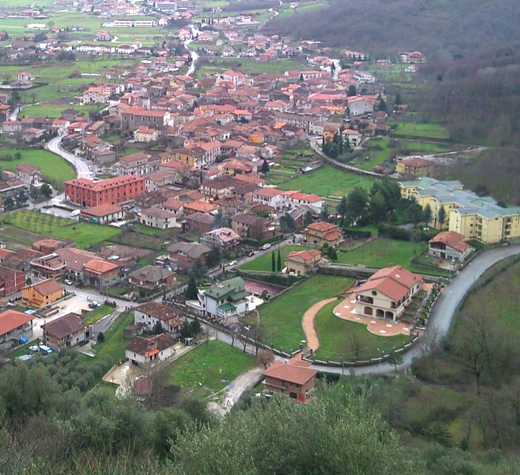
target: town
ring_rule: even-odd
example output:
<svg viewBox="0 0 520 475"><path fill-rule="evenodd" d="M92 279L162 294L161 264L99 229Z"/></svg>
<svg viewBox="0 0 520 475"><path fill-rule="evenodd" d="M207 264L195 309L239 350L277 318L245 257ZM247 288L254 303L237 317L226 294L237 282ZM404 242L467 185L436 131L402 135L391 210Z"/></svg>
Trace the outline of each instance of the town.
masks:
<svg viewBox="0 0 520 475"><path fill-rule="evenodd" d="M244 2L177 0L153 1L42 1L30 5L13 0L0 4L0 350L3 364L62 368L69 364L82 365L76 377L56 380L61 387L123 400L128 397L149 408L169 407L180 393L204 402L211 413L223 418L251 394L263 400L283 395L309 406L317 400L324 381L355 375L408 373L418 358L433 354L479 278L495 265L520 253L520 206L492 197L487 187L453 178L453 172L487 152L480 144L457 143L442 125L422 122L414 108L413 85L430 58L413 47L384 58L364 52L271 33L264 27L274 20L324 8L326 2Z"/></svg>

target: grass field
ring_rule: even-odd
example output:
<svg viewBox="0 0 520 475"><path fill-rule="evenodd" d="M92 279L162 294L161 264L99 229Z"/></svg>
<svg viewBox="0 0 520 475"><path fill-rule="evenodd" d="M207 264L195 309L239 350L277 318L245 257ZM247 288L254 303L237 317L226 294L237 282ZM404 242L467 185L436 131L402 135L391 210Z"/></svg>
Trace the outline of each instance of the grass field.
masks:
<svg viewBox="0 0 520 475"><path fill-rule="evenodd" d="M441 125L420 123L403 123L398 125L397 129L394 130L391 135L395 137L425 138L430 139L436 139L445 140L449 139L449 135L447 129Z"/></svg>
<svg viewBox="0 0 520 475"><path fill-rule="evenodd" d="M379 336L369 332L365 325L340 319L333 314L334 307L338 305L339 301L334 301L322 308L315 317L315 325L320 341L320 347L315 354L317 359L323 360L340 361L342 356L346 361L364 360L379 357L382 353L386 354L394 349L401 347L411 339L403 334L392 337Z"/></svg>
<svg viewBox="0 0 520 475"><path fill-rule="evenodd" d="M306 13L313 10L320 8L327 7L328 3L321 1L312 2L304 3L300 4L296 9L291 8L287 8L283 9L277 17L277 19L289 18L295 15Z"/></svg>
<svg viewBox="0 0 520 475"><path fill-rule="evenodd" d="M121 230L113 227L103 226L87 223L79 223L76 221L45 214L34 211L24 210L19 210L2 216L2 221L15 227L43 235L52 236L59 239L72 238L80 248L87 249L94 245L103 241L108 240L120 234Z"/></svg>
<svg viewBox="0 0 520 475"><path fill-rule="evenodd" d="M109 358L112 362L114 364L119 361L125 359L125 346L130 342L123 337L123 331L125 327L132 324L134 319L133 312L129 312L120 314L105 334L105 342L94 346L96 353L94 360L99 360L105 358Z"/></svg>
<svg viewBox="0 0 520 475"><path fill-rule="evenodd" d="M323 197L330 196L341 196L345 195L356 186L360 186L366 189L370 188L375 179L369 177L347 173L334 169L326 164L317 170L310 173L284 182L277 185L278 188L284 190L299 190L305 193L315 193Z"/></svg>
<svg viewBox="0 0 520 475"><path fill-rule="evenodd" d="M257 61L253 59L247 59L241 58L237 59L227 58L212 58L210 63L205 63L201 65L196 74L196 77L199 78L204 74L212 75L222 71L224 69L229 68L241 70L242 72L251 74L270 73L282 73L289 69L295 69L300 66L294 60L286 59L281 59L266 63Z"/></svg>
<svg viewBox="0 0 520 475"><path fill-rule="evenodd" d="M22 156L21 160L5 161L0 161L0 169L10 170L14 170L19 163L28 163L40 168L44 177L60 181L64 181L72 179L76 176L74 168L64 159L50 152L43 150L37 150L33 149L29 150L1 149L0 153L11 153L13 156L18 150Z"/></svg>
<svg viewBox="0 0 520 475"><path fill-rule="evenodd" d="M275 255L275 259L277 261L278 249L273 249L273 251L267 253L247 263L239 268L243 270L256 271L261 271L272 272L272 255L274 251ZM288 245L280 248L280 253L282 262L282 266L289 252L296 251L300 251L304 250L309 249L308 247L292 245Z"/></svg>
<svg viewBox="0 0 520 475"><path fill-rule="evenodd" d="M88 325L92 325L104 317L111 314L115 310L111 307L103 304L99 307L89 312L84 320Z"/></svg>
<svg viewBox="0 0 520 475"><path fill-rule="evenodd" d="M253 357L238 348L234 348L219 340L212 340L207 343L204 343L171 363L168 367L171 377L171 384L180 386L184 389L192 389L200 396L207 396L222 389L235 379L243 372L258 365Z"/></svg>
<svg viewBox="0 0 520 475"><path fill-rule="evenodd" d="M26 107L22 110L22 115L27 117L34 116L38 116L58 118L64 110L71 108L75 109L81 115L88 116L91 111L99 111L105 106L96 104L88 105L73 105L73 106L66 104L61 105L47 104L40 104L32 106Z"/></svg>
<svg viewBox="0 0 520 475"><path fill-rule="evenodd" d="M259 310L261 325L266 329L266 344L272 344L277 348L282 348L286 351L295 350L299 347L300 341L305 338L301 323L302 316L312 305L324 299L332 297L343 291L351 284L351 280L344 278L318 274L262 306Z"/></svg>

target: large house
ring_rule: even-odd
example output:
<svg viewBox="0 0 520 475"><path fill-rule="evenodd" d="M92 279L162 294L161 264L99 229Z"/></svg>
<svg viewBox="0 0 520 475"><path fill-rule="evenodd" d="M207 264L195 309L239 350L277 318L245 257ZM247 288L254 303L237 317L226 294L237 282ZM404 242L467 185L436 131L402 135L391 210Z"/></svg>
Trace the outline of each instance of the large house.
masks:
<svg viewBox="0 0 520 475"><path fill-rule="evenodd" d="M304 236L306 237L307 243L321 247L325 244L327 244L332 247L339 245L343 241L343 237L337 225L319 220L318 222L312 223L307 226L303 232Z"/></svg>
<svg viewBox="0 0 520 475"><path fill-rule="evenodd" d="M273 362L263 373L265 390L268 393L280 393L298 401L304 403L309 399L314 388L314 382L318 371L310 368L311 363L301 360L292 359L287 362L278 361Z"/></svg>
<svg viewBox="0 0 520 475"><path fill-rule="evenodd" d="M202 244L196 243L189 243L179 242L169 246L168 249L170 255L170 259L180 262L188 266L192 266L198 258L204 261L207 255L212 249Z"/></svg>
<svg viewBox="0 0 520 475"><path fill-rule="evenodd" d="M285 265L288 273L294 272L295 274L300 275L308 274L310 272L316 267L321 258L321 252L317 250L305 250L303 251L294 251L290 252L287 256Z"/></svg>
<svg viewBox="0 0 520 475"><path fill-rule="evenodd" d="M248 238L260 241L267 239L275 235L276 229L271 220L267 218L261 218L252 213L238 213L231 217L231 228L242 238Z"/></svg>
<svg viewBox="0 0 520 475"><path fill-rule="evenodd" d="M34 308L41 308L51 304L63 297L65 295L65 291L62 285L53 279L49 279L36 284L27 286L21 290L22 300L22 304Z"/></svg>
<svg viewBox="0 0 520 475"><path fill-rule="evenodd" d="M138 215L138 223L155 228L164 230L180 226L177 222L175 214L165 210L157 208L149 208L141 211Z"/></svg>
<svg viewBox="0 0 520 475"><path fill-rule="evenodd" d="M33 335L33 322L34 316L13 310L6 310L0 314L0 351L5 351L19 343L26 343Z"/></svg>
<svg viewBox="0 0 520 475"><path fill-rule="evenodd" d="M73 347L84 341L89 339L91 335L91 329L76 313L69 313L50 322L42 326L43 330L43 339L46 344L54 348L66 348Z"/></svg>
<svg viewBox="0 0 520 475"><path fill-rule="evenodd" d="M453 262L463 262L472 249L464 240L464 236L453 231L445 231L439 233L429 241L428 254L434 257L449 260Z"/></svg>
<svg viewBox="0 0 520 475"><path fill-rule="evenodd" d="M241 276L218 283L206 290L199 290L198 295L198 302L192 302L191 306L197 310L203 315L212 318L223 318L245 314L249 309L249 302L247 298L249 294L245 289L245 284Z"/></svg>
<svg viewBox="0 0 520 475"><path fill-rule="evenodd" d="M81 211L80 218L85 220L99 224L105 224L113 221L124 220L125 214L123 208L117 205L107 204L95 206L94 207L86 208Z"/></svg>
<svg viewBox="0 0 520 475"><path fill-rule="evenodd" d="M381 269L372 275L367 281L356 288L355 312L362 315L389 319L397 321L413 298L420 290L423 282L421 277L405 269L401 266L395 266Z"/></svg>
<svg viewBox="0 0 520 475"><path fill-rule="evenodd" d="M401 196L408 199L415 199L424 210L428 205L431 210L431 218L428 224L440 230L447 230L456 232L464 236L468 240L477 240L486 244L496 243L506 239L520 238L520 207L514 207L506 208L501 206L491 197L482 197L470 191L464 190L462 184L458 181L439 181L425 176L417 180L400 182ZM440 214L442 207L444 211ZM441 219L442 214L445 218Z"/></svg>
<svg viewBox="0 0 520 475"><path fill-rule="evenodd" d="M129 274L129 282L136 287L146 289L153 289L163 285L168 286L174 282L174 275L172 271L160 266L152 266L150 265L136 270Z"/></svg>
<svg viewBox="0 0 520 475"><path fill-rule="evenodd" d="M203 235L201 239L202 242L211 247L218 247L223 250L227 250L235 248L239 245L241 240L239 235L230 228L222 227L209 232Z"/></svg>
<svg viewBox="0 0 520 475"><path fill-rule="evenodd" d="M396 164L396 172L402 175L409 175L412 177L417 178L423 176L430 176L433 174L435 166L435 162L418 157L414 156L415 157L407 157L399 159Z"/></svg>
<svg viewBox="0 0 520 475"><path fill-rule="evenodd" d="M139 306L134 309L134 323L148 331L153 331L155 326L160 322L165 332L172 334L177 333L183 322L181 315L177 309L152 301L150 301Z"/></svg>
<svg viewBox="0 0 520 475"><path fill-rule="evenodd" d="M163 361L175 354L174 341L162 332L161 334L148 337L135 336L132 342L129 343L125 348L125 357L135 365L153 365Z"/></svg>
<svg viewBox="0 0 520 475"><path fill-rule="evenodd" d="M145 192L145 179L141 177L130 175L125 175L104 180L97 182L83 178L78 178L65 182L65 195L67 200L83 207L93 207L105 204L110 204L115 205L133 200L134 199Z"/></svg>

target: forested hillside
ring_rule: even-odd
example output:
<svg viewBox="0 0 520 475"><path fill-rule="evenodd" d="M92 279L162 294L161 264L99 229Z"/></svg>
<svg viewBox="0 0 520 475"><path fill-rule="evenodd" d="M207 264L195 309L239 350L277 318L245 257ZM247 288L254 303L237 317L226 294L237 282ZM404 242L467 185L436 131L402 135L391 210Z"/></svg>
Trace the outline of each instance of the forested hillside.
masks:
<svg viewBox="0 0 520 475"><path fill-rule="evenodd" d="M440 59L485 46L508 44L520 39L518 20L520 16L520 3L516 0L499 0L492 2L484 0L350 0L334 0L328 8L295 14L291 18L275 19L266 26L267 31L290 35L300 38L325 41L332 46L341 46L366 51L376 55L386 55L403 50L420 50L432 57L433 54Z"/></svg>

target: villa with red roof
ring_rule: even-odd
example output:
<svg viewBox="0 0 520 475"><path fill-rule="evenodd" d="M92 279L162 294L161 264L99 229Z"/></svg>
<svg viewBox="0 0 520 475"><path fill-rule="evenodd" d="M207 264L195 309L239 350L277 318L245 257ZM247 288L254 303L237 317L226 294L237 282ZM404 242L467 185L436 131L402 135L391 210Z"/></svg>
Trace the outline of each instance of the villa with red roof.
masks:
<svg viewBox="0 0 520 475"><path fill-rule="evenodd" d="M309 398L314 388L314 382L318 371L308 367L312 364L307 361L292 359L287 362L280 361L276 361L269 366L263 373L265 390L268 393L282 393L293 399L295 399L299 402L305 403Z"/></svg>
<svg viewBox="0 0 520 475"><path fill-rule="evenodd" d="M17 344L20 340L22 338L26 340L31 338L33 335L33 323L34 315L30 315L10 309L0 313L0 351L4 351Z"/></svg>
<svg viewBox="0 0 520 475"><path fill-rule="evenodd" d="M289 253L286 259L286 264L287 272L293 272L298 275L302 275L307 274L315 268L320 259L322 254L321 251L315 250L305 250L303 251L293 251Z"/></svg>
<svg viewBox="0 0 520 475"><path fill-rule="evenodd" d="M322 221L318 221L307 226L303 233L308 243L320 247L326 244L333 247L339 245L343 240L343 235L339 230L337 225Z"/></svg>
<svg viewBox="0 0 520 475"><path fill-rule="evenodd" d="M429 242L428 254L432 256L453 261L454 262L463 262L472 249L464 240L464 236L462 234L452 231L445 231L439 233L433 238Z"/></svg>
<svg viewBox="0 0 520 475"><path fill-rule="evenodd" d="M367 281L356 288L355 313L362 315L390 319L396 321L401 315L414 296L420 291L423 281L421 277L405 269L401 266L395 266L381 269L372 275Z"/></svg>

